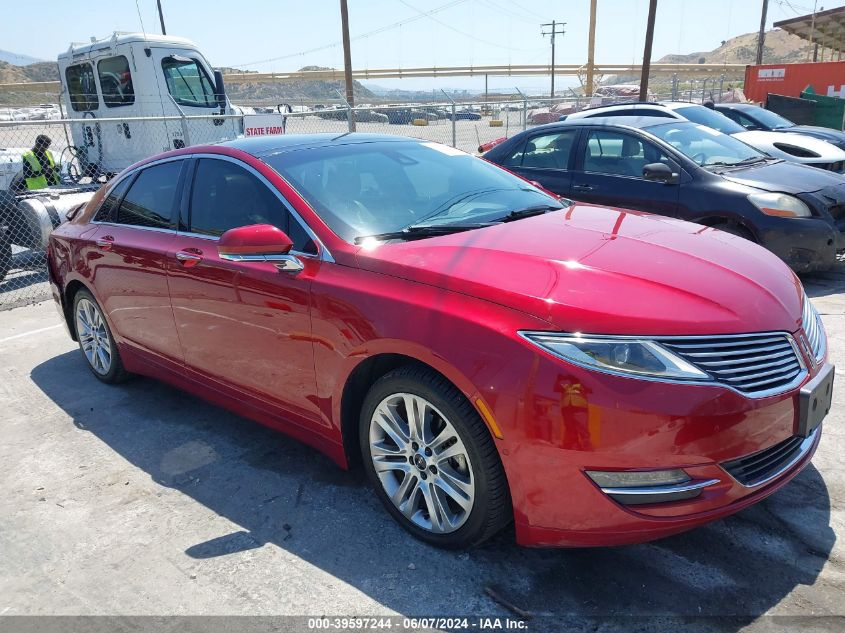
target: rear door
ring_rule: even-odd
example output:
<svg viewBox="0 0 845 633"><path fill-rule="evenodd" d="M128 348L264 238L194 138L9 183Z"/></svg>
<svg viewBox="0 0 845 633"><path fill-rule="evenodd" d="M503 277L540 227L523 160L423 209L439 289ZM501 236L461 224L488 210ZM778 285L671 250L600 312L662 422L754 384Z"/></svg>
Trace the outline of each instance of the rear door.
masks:
<svg viewBox="0 0 845 633"><path fill-rule="evenodd" d="M571 190L571 198L581 201L644 211L671 216L677 215L680 185L655 182L643 179L642 170L646 164L661 162L670 166L674 172L679 173L680 167L664 152L651 142L632 133L613 129L587 128L577 151Z"/></svg>
<svg viewBox="0 0 845 633"><path fill-rule="evenodd" d="M170 294L187 372L200 380L213 380L246 393L255 401L263 401L306 419L318 419L319 413L314 395L316 386L310 319L310 290L312 279L320 265L314 240L271 184L249 166L228 157L205 156L196 158L191 168L190 184L183 197L179 232L172 244L168 259ZM304 264L304 270L284 273L268 262L239 262L222 259L217 252L217 240L227 229L259 223L273 224L287 233L294 243L294 251Z"/></svg>
<svg viewBox="0 0 845 633"><path fill-rule="evenodd" d="M98 256L91 261L95 289L117 335L154 361L181 363L182 356L169 296L166 269L167 258L175 239L175 220L185 161L181 159L170 159L143 168L136 174L117 184L94 220L99 226L95 239Z"/></svg>
<svg viewBox="0 0 845 633"><path fill-rule="evenodd" d="M560 130L532 135L512 154L503 161L503 166L528 179L539 182L543 187L561 196L569 196L572 178L570 168L573 148L577 145L578 129Z"/></svg>

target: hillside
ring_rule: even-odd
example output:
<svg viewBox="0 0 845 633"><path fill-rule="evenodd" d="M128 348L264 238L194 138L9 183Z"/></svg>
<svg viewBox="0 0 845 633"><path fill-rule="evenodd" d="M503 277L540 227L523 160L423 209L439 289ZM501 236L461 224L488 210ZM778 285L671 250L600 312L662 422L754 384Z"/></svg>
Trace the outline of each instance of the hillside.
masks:
<svg viewBox="0 0 845 633"><path fill-rule="evenodd" d="M341 81L288 81L276 83L250 82L226 85L226 90L231 100L237 103L252 105L263 104L274 104L283 101L327 102L339 100L338 91L345 94L345 84ZM377 96L359 82L353 81L353 92L357 102L374 100ZM330 70L326 68L315 66L307 66L300 69L301 71L318 70ZM223 68L224 75L235 72L239 73L244 72L236 69Z"/></svg>
<svg viewBox="0 0 845 633"><path fill-rule="evenodd" d="M42 61L41 59L0 49L0 61L6 62L15 65L22 66Z"/></svg>
<svg viewBox="0 0 845 633"><path fill-rule="evenodd" d="M757 42L757 32L745 34L729 39L713 50L704 52L698 52L681 55L674 54L666 55L654 63L728 63L753 64L756 58ZM764 48L763 63L789 63L805 61L808 43L804 40L779 29L774 29L766 33Z"/></svg>

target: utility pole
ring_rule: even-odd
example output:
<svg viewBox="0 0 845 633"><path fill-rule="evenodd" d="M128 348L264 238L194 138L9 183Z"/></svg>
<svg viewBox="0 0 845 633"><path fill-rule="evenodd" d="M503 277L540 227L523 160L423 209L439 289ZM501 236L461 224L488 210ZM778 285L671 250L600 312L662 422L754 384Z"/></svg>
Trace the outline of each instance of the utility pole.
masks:
<svg viewBox="0 0 845 633"><path fill-rule="evenodd" d="M596 19L597 0L591 0L590 5L589 31L588 40L588 47L587 66L586 70L587 74L585 91L588 99L592 97L594 90L594 59L595 41Z"/></svg>
<svg viewBox="0 0 845 633"><path fill-rule="evenodd" d="M767 17L768 0L763 0L760 25L757 44L756 63L758 65L762 64L765 38L765 29Z"/></svg>
<svg viewBox="0 0 845 633"><path fill-rule="evenodd" d="M810 44L807 51L807 61L809 61L811 53L814 49L813 44L815 25L815 21L817 10L818 0L814 0L814 6L811 21L811 26L810 30L809 37Z"/></svg>
<svg viewBox="0 0 845 633"><path fill-rule="evenodd" d="M656 14L657 0L649 0L649 8L642 65L639 100L642 101L647 101L648 95L648 87L654 30L655 20Z"/></svg>
<svg viewBox="0 0 845 633"><path fill-rule="evenodd" d="M157 0L157 5L160 21L162 33L164 35L166 35L166 31L165 26L162 9L161 2L161 0Z"/></svg>
<svg viewBox="0 0 845 633"><path fill-rule="evenodd" d="M565 32L565 23L560 23L553 20L552 23L542 24L541 27L541 31L542 35L551 35L551 86L550 95L553 99L555 95L555 36L558 34L563 35ZM544 31L545 27L550 27L551 31Z"/></svg>
<svg viewBox="0 0 845 633"><path fill-rule="evenodd" d="M340 0L342 27L342 36L344 60L344 71L346 91L346 100L350 108L354 107L354 101L352 71L349 30L347 0ZM354 111L350 116L349 124L350 131L354 132L355 128Z"/></svg>

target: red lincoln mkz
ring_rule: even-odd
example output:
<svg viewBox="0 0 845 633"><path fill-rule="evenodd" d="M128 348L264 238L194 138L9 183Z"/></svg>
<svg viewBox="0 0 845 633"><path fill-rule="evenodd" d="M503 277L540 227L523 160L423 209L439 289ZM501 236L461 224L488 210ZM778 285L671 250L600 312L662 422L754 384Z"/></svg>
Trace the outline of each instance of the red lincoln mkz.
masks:
<svg viewBox="0 0 845 633"><path fill-rule="evenodd" d="M62 315L96 378L116 383L131 373L153 376L292 435L324 452L343 468L359 460L387 510L413 535L439 546L462 547L481 542L514 520L520 544L585 546L630 543L666 536L736 512L778 490L807 465L820 439L822 418L829 411L833 376L820 319L794 274L772 254L746 240L709 228L641 213L562 201L492 164L442 145L405 138L349 134L254 138L166 153L126 169L51 236L48 258L52 290Z"/></svg>

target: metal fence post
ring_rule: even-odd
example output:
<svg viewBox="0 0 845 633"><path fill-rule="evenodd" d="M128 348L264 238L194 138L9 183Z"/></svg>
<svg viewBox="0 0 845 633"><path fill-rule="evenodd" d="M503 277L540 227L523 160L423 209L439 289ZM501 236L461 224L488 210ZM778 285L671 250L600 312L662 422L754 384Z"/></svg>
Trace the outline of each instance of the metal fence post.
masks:
<svg viewBox="0 0 845 633"><path fill-rule="evenodd" d="M183 141L185 147L190 146L189 130L186 118L183 112L180 115L180 119Z"/></svg>
<svg viewBox="0 0 845 633"><path fill-rule="evenodd" d="M516 90L519 95L523 97L523 106L521 116L522 129L523 131L527 129L527 121L528 101L526 96L517 87Z"/></svg>
<svg viewBox="0 0 845 633"><path fill-rule="evenodd" d="M456 106L455 102L442 88L441 91L451 103L451 127L452 147L456 147Z"/></svg>
<svg viewBox="0 0 845 633"><path fill-rule="evenodd" d="M351 133L355 131L354 112L350 103L346 99L344 95L340 91L336 89L336 91L346 108L347 112L348 131Z"/></svg>

